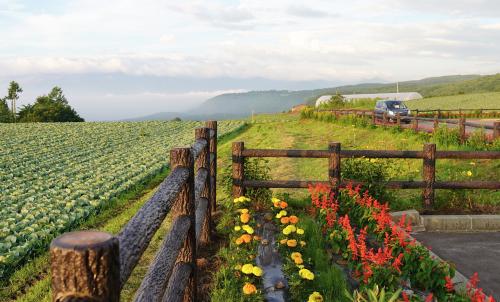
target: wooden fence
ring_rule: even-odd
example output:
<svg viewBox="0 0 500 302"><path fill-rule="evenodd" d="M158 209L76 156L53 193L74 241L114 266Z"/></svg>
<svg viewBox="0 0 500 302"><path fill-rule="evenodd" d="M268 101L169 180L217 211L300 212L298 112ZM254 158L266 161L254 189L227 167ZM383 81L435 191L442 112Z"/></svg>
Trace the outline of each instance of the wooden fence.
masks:
<svg viewBox="0 0 500 302"><path fill-rule="evenodd" d="M322 184L330 185L335 192L351 183L356 186L364 183L354 180L341 178L341 158L388 158L423 159L423 181L387 181L380 184L392 189L422 189L423 205L428 209L433 206L435 189L491 189L496 190L500 189L500 181L436 181L435 165L437 159L500 159L500 151L436 151L436 144L424 144L422 151L376 150L341 150L341 144L337 142L330 143L327 150L293 150L271 149L244 149L244 142L234 142L232 146L233 174L233 196L243 196L246 188L308 188L309 185ZM245 178L244 167L245 158L262 157L311 158L325 158L329 159L328 181L310 180L253 180Z"/></svg>
<svg viewBox="0 0 500 302"><path fill-rule="evenodd" d="M197 249L210 242L212 226L211 217L216 208L217 121L208 121L205 128L197 128L195 132L195 143L189 148L173 148L170 153L170 174L160 185L157 191L132 218L116 237L105 232L89 231L82 231L66 233L53 240L50 248L52 283L52 301L119 301L121 291L151 240L171 210L172 214L171 227L135 296L135 301L196 301L196 261Z"/></svg>
<svg viewBox="0 0 500 302"><path fill-rule="evenodd" d="M462 114L459 119L442 119L437 111L436 112L433 118L421 117L418 115L420 114L417 109L414 114L410 116L402 116L398 113L393 117L388 116L386 113L380 114L372 110L346 109L342 110L320 110L317 112L329 112L338 117L342 115L353 115L359 117L371 117L372 124L377 125L402 127L402 123L405 120L411 123L411 128L415 131L435 132L438 128L440 123L458 125L459 134L461 143L464 143L467 138L466 127L481 129L492 130L492 135L488 137L491 141L500 138L500 121L493 122L493 125L489 125L471 122L467 122L465 116ZM433 125L431 129L419 126L419 121L433 122Z"/></svg>

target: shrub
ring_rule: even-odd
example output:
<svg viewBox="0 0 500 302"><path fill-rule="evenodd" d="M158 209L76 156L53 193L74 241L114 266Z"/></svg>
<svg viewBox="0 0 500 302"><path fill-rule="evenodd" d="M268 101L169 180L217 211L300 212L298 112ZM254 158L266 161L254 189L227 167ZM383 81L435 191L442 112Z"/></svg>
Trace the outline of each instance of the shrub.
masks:
<svg viewBox="0 0 500 302"><path fill-rule="evenodd" d="M460 136L458 128L449 128L445 125L438 127L433 136L433 141L434 141L439 144L446 146L455 145L459 145L460 143Z"/></svg>
<svg viewBox="0 0 500 302"><path fill-rule="evenodd" d="M363 158L358 158L356 159L347 159L342 161L342 171L341 169L342 178L357 181L361 181L367 183L363 186L363 190L368 190L371 195L380 200L387 200L391 197L389 192L385 188L384 182L388 180L389 176L390 164L388 160L383 160Z"/></svg>
<svg viewBox="0 0 500 302"><path fill-rule="evenodd" d="M253 180L270 180L270 169L268 166L268 160L261 158L245 158L244 168L245 174L245 178ZM245 196L256 202L264 203L271 199L272 193L270 189L264 188L247 188L246 191ZM232 164L230 164L224 168L222 175L223 189L226 194L232 197Z"/></svg>

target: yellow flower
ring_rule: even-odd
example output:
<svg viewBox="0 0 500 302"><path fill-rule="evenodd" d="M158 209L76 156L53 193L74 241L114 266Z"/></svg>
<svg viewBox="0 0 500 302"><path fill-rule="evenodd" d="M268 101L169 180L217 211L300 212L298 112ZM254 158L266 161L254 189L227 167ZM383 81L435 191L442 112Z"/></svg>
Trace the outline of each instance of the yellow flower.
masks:
<svg viewBox="0 0 500 302"><path fill-rule="evenodd" d="M296 230L297 234L302 235L304 234L304 230L299 228Z"/></svg>
<svg viewBox="0 0 500 302"><path fill-rule="evenodd" d="M471 177L472 176L472 172L470 171L471 170L467 171L467 176Z"/></svg>
<svg viewBox="0 0 500 302"><path fill-rule="evenodd" d="M297 252L293 252L292 254L291 252L291 259L294 259L300 257L300 258L302 257L301 253Z"/></svg>
<svg viewBox="0 0 500 302"><path fill-rule="evenodd" d="M291 231L290 229L286 227L286 229L285 227L282 232L284 235L288 235L292 232Z"/></svg>
<svg viewBox="0 0 500 302"><path fill-rule="evenodd" d="M295 264L298 265L302 264L303 263L303 259L300 257L296 257L298 258L293 259Z"/></svg>
<svg viewBox="0 0 500 302"><path fill-rule="evenodd" d="M274 203L280 202L281 201L277 198L274 197L270 200Z"/></svg>
<svg viewBox="0 0 500 302"><path fill-rule="evenodd" d="M240 210L241 214L243 214L248 213L250 211L247 209L242 209Z"/></svg>
<svg viewBox="0 0 500 302"><path fill-rule="evenodd" d="M299 269L303 269L304 267L304 265L296 265Z"/></svg>
<svg viewBox="0 0 500 302"><path fill-rule="evenodd" d="M253 294L257 291L256 286L250 283L245 283L245 285L243 287L243 292L245 295L249 295Z"/></svg>
<svg viewBox="0 0 500 302"><path fill-rule="evenodd" d="M300 244L303 248L306 244L306 242L304 241L300 241Z"/></svg>
<svg viewBox="0 0 500 302"><path fill-rule="evenodd" d="M286 216L287 216L287 212L285 210L281 210L276 216L276 218L280 219L281 217Z"/></svg>
<svg viewBox="0 0 500 302"><path fill-rule="evenodd" d="M253 272L253 268L255 267L251 264L244 264L241 269L241 271L245 274L252 274Z"/></svg>
<svg viewBox="0 0 500 302"><path fill-rule="evenodd" d="M280 244L286 244L288 239L286 238L281 240L280 239Z"/></svg>
<svg viewBox="0 0 500 302"><path fill-rule="evenodd" d="M244 225L243 224L242 229L249 234L253 234L254 233L254 229L250 226L248 225Z"/></svg>
<svg viewBox="0 0 500 302"><path fill-rule="evenodd" d="M234 269L239 271L239 269L240 271L242 267L239 263L238 265L235 265Z"/></svg>
<svg viewBox="0 0 500 302"><path fill-rule="evenodd" d="M303 278L304 279L310 280L314 280L314 274L309 270L305 268L301 268L299 272L299 276Z"/></svg>
<svg viewBox="0 0 500 302"><path fill-rule="evenodd" d="M248 223L250 219L250 214L246 213L244 213L240 215L240 221L243 223Z"/></svg>
<svg viewBox="0 0 500 302"><path fill-rule="evenodd" d="M235 226L234 229L236 231L240 231L241 229L241 227L239 226Z"/></svg>
<svg viewBox="0 0 500 302"><path fill-rule="evenodd" d="M252 272L255 276L259 277L263 275L263 272L261 268L257 266L254 266Z"/></svg>
<svg viewBox="0 0 500 302"><path fill-rule="evenodd" d="M319 292L314 292L309 296L308 301L309 302L323 302L323 298Z"/></svg>

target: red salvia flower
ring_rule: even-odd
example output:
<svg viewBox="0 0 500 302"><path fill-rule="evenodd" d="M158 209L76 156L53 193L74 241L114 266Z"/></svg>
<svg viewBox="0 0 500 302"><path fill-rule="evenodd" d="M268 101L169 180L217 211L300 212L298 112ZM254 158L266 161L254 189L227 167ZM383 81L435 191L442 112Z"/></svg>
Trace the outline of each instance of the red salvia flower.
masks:
<svg viewBox="0 0 500 302"><path fill-rule="evenodd" d="M451 293L452 292L454 291L454 286L452 281L450 277L448 276L445 277L445 283L446 281L445 286L446 290Z"/></svg>
<svg viewBox="0 0 500 302"><path fill-rule="evenodd" d="M407 296L406 292L403 291L402 293L402 297L404 302L410 302L408 295Z"/></svg>
<svg viewBox="0 0 500 302"><path fill-rule="evenodd" d="M433 300L433 294L431 293L426 297L425 302L432 302Z"/></svg>

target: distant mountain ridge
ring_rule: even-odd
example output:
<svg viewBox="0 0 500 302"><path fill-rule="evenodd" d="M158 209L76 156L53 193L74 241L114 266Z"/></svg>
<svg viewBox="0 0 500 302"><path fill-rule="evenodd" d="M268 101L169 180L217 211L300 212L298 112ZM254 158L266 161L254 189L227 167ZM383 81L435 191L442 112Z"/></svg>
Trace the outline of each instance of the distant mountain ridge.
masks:
<svg viewBox="0 0 500 302"><path fill-rule="evenodd" d="M286 111L296 105L304 103L313 104L318 97L323 95L339 93L343 94L364 93L396 92L396 83L364 83L355 85L347 85L330 88L292 91L282 90L253 91L242 93L233 93L223 94L210 98L195 109L184 113L161 113L133 120L143 120L147 118L170 119L177 117L184 119L206 119L210 118L227 119L245 117L255 113L270 113ZM455 75L425 78L420 80L416 80L399 82L399 92L418 92L425 97L464 94L471 93L500 91L500 74L486 76L476 75Z"/></svg>

